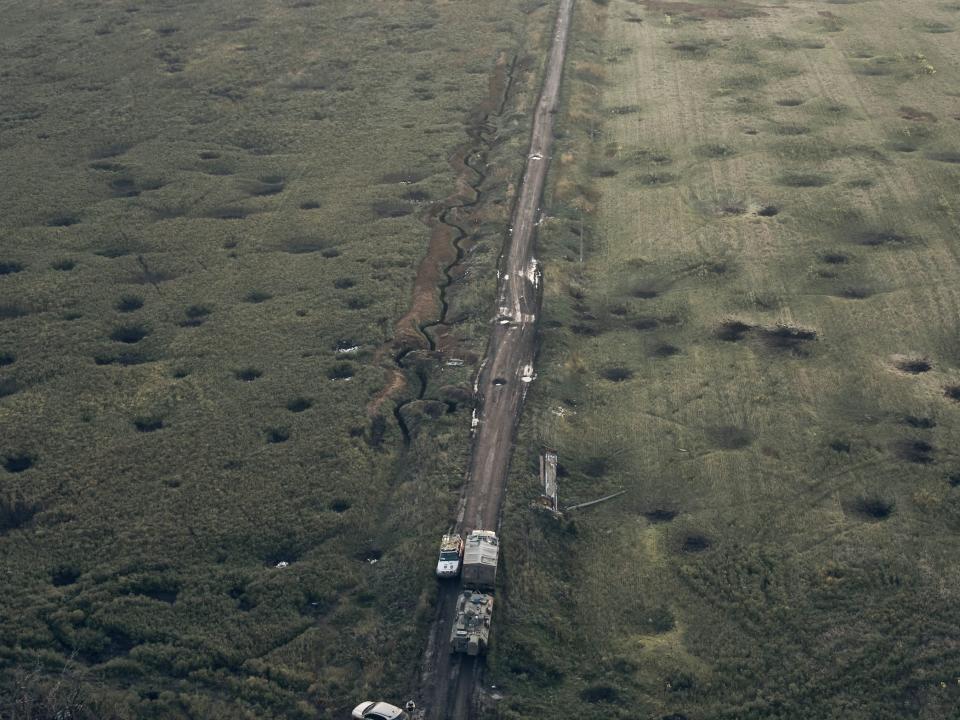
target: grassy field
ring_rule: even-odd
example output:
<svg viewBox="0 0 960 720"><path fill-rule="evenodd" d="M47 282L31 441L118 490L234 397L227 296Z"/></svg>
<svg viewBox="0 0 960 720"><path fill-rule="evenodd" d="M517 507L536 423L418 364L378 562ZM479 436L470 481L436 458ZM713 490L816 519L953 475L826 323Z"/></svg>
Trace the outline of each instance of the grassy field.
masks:
<svg viewBox="0 0 960 720"><path fill-rule="evenodd" d="M486 171L466 259L446 299L460 323L450 333L468 357L483 353L499 235L513 178L522 168L525 117L539 68L540 35L551 10L540 3L348 0L249 2L197 2L5 3L0 31L0 160L7 179L0 192L0 716L49 717L72 706L73 717L339 717L366 696L403 700L412 691L434 591L434 543L450 521L462 478L468 434L470 365L449 369L428 354L413 369L429 381L422 402L408 404L409 448L391 414L394 404L417 399L412 380L371 422L367 408L384 386L396 324L409 308L413 283L430 235L421 215L455 191L458 178L448 162L488 94L498 60L510 62L512 90L500 114L487 118Z"/></svg>
<svg viewBox="0 0 960 720"><path fill-rule="evenodd" d="M960 540L960 284L960 57L960 4L947 2L687 2L612 0L579 3L553 182L540 241L546 291L539 373L523 420L504 524L505 597L500 603L491 679L503 694L497 717L665 718L956 718L960 700ZM561 503L567 505L626 489L623 497L557 520L529 509L538 492L536 458L543 444L559 450Z"/></svg>

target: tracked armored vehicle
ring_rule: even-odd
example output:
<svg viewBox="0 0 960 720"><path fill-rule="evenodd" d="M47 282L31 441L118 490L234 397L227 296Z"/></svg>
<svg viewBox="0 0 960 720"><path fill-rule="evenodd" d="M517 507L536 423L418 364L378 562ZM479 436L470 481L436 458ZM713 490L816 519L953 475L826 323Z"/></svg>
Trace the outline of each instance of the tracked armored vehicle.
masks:
<svg viewBox="0 0 960 720"><path fill-rule="evenodd" d="M458 598L456 618L451 634L450 646L451 652L458 652L473 656L485 654L489 641L490 624L494 599L492 595L471 590L463 590Z"/></svg>

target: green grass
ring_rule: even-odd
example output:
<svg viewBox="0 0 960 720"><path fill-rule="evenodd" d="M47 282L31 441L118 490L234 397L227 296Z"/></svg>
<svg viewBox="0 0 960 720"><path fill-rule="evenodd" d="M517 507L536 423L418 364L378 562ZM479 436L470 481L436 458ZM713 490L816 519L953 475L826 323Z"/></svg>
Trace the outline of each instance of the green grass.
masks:
<svg viewBox="0 0 960 720"><path fill-rule="evenodd" d="M628 60L606 65L601 94L569 75L560 126L565 129L546 204L552 217L539 237L545 272L544 326L537 375L520 429L503 527L505 589L490 661L504 719L539 716L687 718L951 718L960 697L955 556L960 515L958 436L960 356L956 335L957 210L951 191L959 180L951 156L960 143L951 108L956 69L946 63L949 35L915 31L911 3L787 4L750 23L708 18L696 27L697 36L722 42L694 63L679 55L672 44L692 37L657 12L646 12L643 23L624 22L638 7L614 0L604 18L580 9L572 63L585 63L633 48ZM559 451L561 505L568 506L626 489L626 495L557 520L530 509L538 488L536 455L544 445ZM635 105L637 116L596 115L597 132L587 135L590 108ZM637 183L638 175L670 174L670 183ZM891 69L881 76L861 72L864 66ZM924 71L914 52L938 72Z"/></svg>
<svg viewBox="0 0 960 720"><path fill-rule="evenodd" d="M436 537L450 522L465 465L470 407L462 401L437 418L415 405L419 428L407 449L390 412L372 423L365 407L384 384L384 362L376 354L406 310L430 232L418 214L455 190L448 157L467 137L468 115L486 95L498 53L540 52L526 36L546 23L549 12L498 1L470 7L417 1L387 7L370 2L211 3L9 6L0 33L5 92L0 155L9 180L0 187L0 544L0 562L7 571L0 609L0 715L15 697L37 700L66 677L49 713L82 701L89 717L338 717L367 696L401 700L413 692L434 590L431 565ZM484 346L504 194L521 167L526 108L539 60L518 67L507 116L492 119L497 142L483 196L479 244L466 260L469 272L448 298L463 322L452 333L465 351L478 358ZM464 395L473 367L447 368L427 358L428 403Z"/></svg>

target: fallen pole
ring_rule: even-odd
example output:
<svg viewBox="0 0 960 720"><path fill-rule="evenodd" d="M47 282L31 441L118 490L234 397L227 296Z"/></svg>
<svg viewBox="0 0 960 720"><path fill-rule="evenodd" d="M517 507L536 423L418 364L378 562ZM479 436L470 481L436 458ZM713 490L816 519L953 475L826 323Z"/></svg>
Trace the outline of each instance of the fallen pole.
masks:
<svg viewBox="0 0 960 720"><path fill-rule="evenodd" d="M588 507L620 496L626 493L626 489L619 492L591 501L570 506L566 508L566 511Z"/></svg>

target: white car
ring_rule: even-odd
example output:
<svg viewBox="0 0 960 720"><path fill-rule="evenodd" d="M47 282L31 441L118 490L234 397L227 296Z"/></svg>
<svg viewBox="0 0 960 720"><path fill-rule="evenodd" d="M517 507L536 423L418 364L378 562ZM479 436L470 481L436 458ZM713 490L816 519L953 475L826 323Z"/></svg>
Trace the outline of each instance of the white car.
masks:
<svg viewBox="0 0 960 720"><path fill-rule="evenodd" d="M450 578L455 577L460 573L461 562L463 551L463 541L460 535L456 534L451 534L442 536L440 552L436 572L438 578Z"/></svg>
<svg viewBox="0 0 960 720"><path fill-rule="evenodd" d="M400 708L388 703L368 701L357 706L352 713L352 718L359 720L410 720L409 714Z"/></svg>

